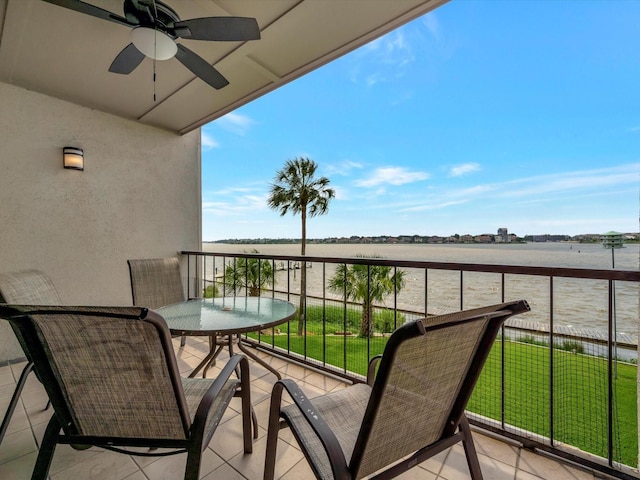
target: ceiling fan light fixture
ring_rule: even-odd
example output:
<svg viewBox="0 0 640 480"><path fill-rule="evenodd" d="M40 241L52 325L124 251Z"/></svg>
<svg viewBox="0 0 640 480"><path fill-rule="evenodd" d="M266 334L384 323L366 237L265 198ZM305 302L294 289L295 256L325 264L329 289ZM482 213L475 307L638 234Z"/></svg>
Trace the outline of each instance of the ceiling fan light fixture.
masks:
<svg viewBox="0 0 640 480"><path fill-rule="evenodd" d="M131 30L131 41L137 49L147 57L157 60L167 60L174 57L177 52L177 46L173 38L162 31L147 27L140 26Z"/></svg>

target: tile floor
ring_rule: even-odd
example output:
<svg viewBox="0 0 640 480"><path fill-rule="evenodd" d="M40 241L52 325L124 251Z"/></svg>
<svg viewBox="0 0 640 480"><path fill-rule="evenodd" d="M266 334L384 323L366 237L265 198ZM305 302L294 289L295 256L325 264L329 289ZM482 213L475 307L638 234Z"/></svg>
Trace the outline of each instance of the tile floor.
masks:
<svg viewBox="0 0 640 480"><path fill-rule="evenodd" d="M240 414L239 403L232 403L203 457L200 478L208 480L256 480L262 478L270 392L275 376L253 361L251 365L252 402L258 417L260 430L251 455L245 455L242 451ZM79 452L64 444L57 447L50 471L51 480L82 480L86 479L117 480L170 480L183 478L186 454L160 458L132 457L95 448ZM0 450L0 480L29 480L36 457L38 445L52 410L43 411L47 398L41 384L31 374ZM604 478L599 475L551 459L475 432L474 436L485 480L563 480ZM462 447L457 445L403 474L402 479L447 480L468 479L469 475ZM346 386L341 381L263 353L258 353L285 377L297 380L310 397ZM313 478L310 468L289 432L284 430L279 441L276 477L283 480L301 480ZM186 376L205 354L207 343L195 338L189 338L185 347L179 349L179 338L174 341L181 372ZM3 415L24 364L0 367L0 411ZM215 369L208 374L210 378L216 374Z"/></svg>

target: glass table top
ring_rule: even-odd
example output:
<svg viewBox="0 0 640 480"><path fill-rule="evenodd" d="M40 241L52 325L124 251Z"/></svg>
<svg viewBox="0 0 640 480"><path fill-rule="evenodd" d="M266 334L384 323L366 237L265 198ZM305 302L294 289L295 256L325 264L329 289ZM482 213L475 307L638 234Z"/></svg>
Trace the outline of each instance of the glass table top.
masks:
<svg viewBox="0 0 640 480"><path fill-rule="evenodd" d="M294 305L286 301L265 297L221 297L217 298L197 299L161 307L156 310L165 320L171 331L185 333L192 335L229 334L256 331L283 323L295 316L296 310Z"/></svg>

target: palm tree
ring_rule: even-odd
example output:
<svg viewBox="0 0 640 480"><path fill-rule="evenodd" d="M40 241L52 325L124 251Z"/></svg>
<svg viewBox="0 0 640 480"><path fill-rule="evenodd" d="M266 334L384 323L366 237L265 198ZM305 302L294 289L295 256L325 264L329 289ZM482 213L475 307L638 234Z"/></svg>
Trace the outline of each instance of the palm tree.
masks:
<svg viewBox="0 0 640 480"><path fill-rule="evenodd" d="M299 157L292 160L287 160L283 168L277 172L272 185L268 202L269 207L278 211L282 217L290 211L294 215L300 213L302 226L301 247L301 255L305 256L306 242L306 222L307 218L327 213L329 202L335 195L335 191L328 187L330 180L325 177L316 178L317 163L311 159ZM301 285L298 330L298 335L302 335L306 317L306 262L303 262L301 270Z"/></svg>
<svg viewBox="0 0 640 480"><path fill-rule="evenodd" d="M271 262L265 259L249 258L236 258L231 264L226 266L224 274L224 284L226 288L235 292L240 289L245 288L249 296L260 296L261 290L266 286L275 284L275 278L273 274L273 267ZM260 253L255 248L250 253Z"/></svg>
<svg viewBox="0 0 640 480"><path fill-rule="evenodd" d="M360 329L360 336L369 337L373 335L373 302L383 302L385 297L395 291L399 292L405 285L404 271L400 270L394 272L392 266L355 264L349 265L339 264L334 274L329 280L328 286L330 290L343 296L347 300L362 302L362 313ZM378 256L368 257L359 254L358 258L382 258Z"/></svg>

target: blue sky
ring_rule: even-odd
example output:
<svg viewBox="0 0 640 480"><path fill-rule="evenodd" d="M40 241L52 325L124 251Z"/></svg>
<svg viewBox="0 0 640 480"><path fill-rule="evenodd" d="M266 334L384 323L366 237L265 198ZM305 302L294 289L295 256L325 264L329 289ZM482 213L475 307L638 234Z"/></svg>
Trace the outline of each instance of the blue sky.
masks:
<svg viewBox="0 0 640 480"><path fill-rule="evenodd" d="M518 235L600 233L608 231L638 232L640 186L640 0L589 0L488 1L454 0L427 15L211 123L202 128L203 239L252 238L300 238L300 216L281 216L266 206L272 178L288 158L309 157L319 163L319 175L327 176L336 192L327 215L308 219L308 238L360 235L435 235L495 233L500 226Z"/></svg>

